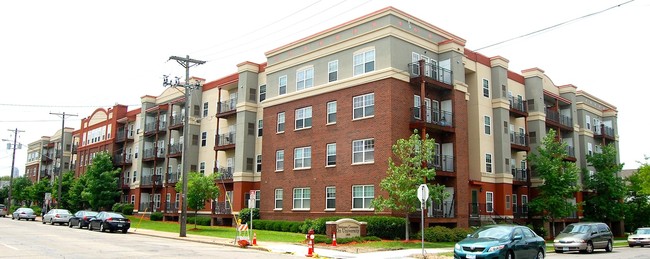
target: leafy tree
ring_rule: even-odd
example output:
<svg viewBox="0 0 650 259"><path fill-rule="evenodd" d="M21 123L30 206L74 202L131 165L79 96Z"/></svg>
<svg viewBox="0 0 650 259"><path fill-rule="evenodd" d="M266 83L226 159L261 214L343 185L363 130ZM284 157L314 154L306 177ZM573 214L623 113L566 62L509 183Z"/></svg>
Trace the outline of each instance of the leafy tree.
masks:
<svg viewBox="0 0 650 259"><path fill-rule="evenodd" d="M31 180L25 177L18 177L13 179L12 188L12 198L15 202L11 204L18 204L27 206L31 205L31 201L29 193L29 189L32 184Z"/></svg>
<svg viewBox="0 0 650 259"><path fill-rule="evenodd" d="M537 148L536 152L529 155L528 159L530 162L534 171L544 182L539 188L539 195L528 203L529 208L534 212L540 214L545 221L550 221L551 225L551 236L554 237L555 233L555 219L567 217L576 210L577 205L572 204L569 200L574 197L574 193L578 191L577 182L579 170L575 163L564 160L567 156L566 148L567 144L557 139L555 131L551 129L544 138L541 146Z"/></svg>
<svg viewBox="0 0 650 259"><path fill-rule="evenodd" d="M69 192L71 187L75 180L74 171L68 171L63 173L61 184L61 193L62 193L61 197L62 201L61 200L59 204L59 208L66 209L70 209L69 204ZM58 176L56 176L51 188L52 197L58 200L58 185L59 181Z"/></svg>
<svg viewBox="0 0 650 259"><path fill-rule="evenodd" d="M86 188L86 174L74 179L71 184L70 188L66 196L66 207L73 211L81 210L89 207L88 201L82 197L84 189Z"/></svg>
<svg viewBox="0 0 650 259"><path fill-rule="evenodd" d="M645 156L645 162L641 164L642 165L638 168L637 172L639 179L639 183L643 193L650 195L650 165L648 162L650 159L650 157Z"/></svg>
<svg viewBox="0 0 650 259"><path fill-rule="evenodd" d="M44 201L45 195L47 193L51 193L52 191L52 187L50 181L44 179L34 184L28 188L29 196L31 200L35 201L35 205L42 206Z"/></svg>
<svg viewBox="0 0 650 259"><path fill-rule="evenodd" d="M8 193L9 187L8 185L1 188L0 189L0 202L4 203L7 202L7 203L5 204L9 206L8 201L6 201L8 198Z"/></svg>
<svg viewBox="0 0 650 259"><path fill-rule="evenodd" d="M119 197L121 192L118 188L119 169L114 168L110 154L107 152L101 152L94 157L92 163L85 176L86 180L86 187L82 192L82 199L88 201L89 206L94 210L110 209Z"/></svg>
<svg viewBox="0 0 650 259"><path fill-rule="evenodd" d="M435 145L435 141L426 136L423 140L416 130L408 139L399 139L392 147L393 154L398 161L393 161L392 157L389 157L387 175L380 183L380 188L388 193L388 197L379 196L373 200L372 204L377 210L382 211L388 209L405 214L406 224L405 240L409 240L409 214L417 211L420 207L420 202L417 196L417 189L420 184L427 184L430 191L430 198L436 201L442 201L444 192L444 186L428 183L434 180L435 176L435 169L426 167L427 162L431 162L433 158Z"/></svg>
<svg viewBox="0 0 650 259"><path fill-rule="evenodd" d="M648 193L644 192L642 185L644 184L641 176L638 172L626 178L627 184L628 182L627 189L629 195L625 202L625 225L626 231L632 232L639 227L649 226L650 224L650 207L650 201ZM647 163L641 166L647 166Z"/></svg>
<svg viewBox="0 0 650 259"><path fill-rule="evenodd" d="M204 208L206 202L216 199L219 195L219 189L216 185L217 173L207 176L197 172L189 172L187 185L189 193L185 194L186 198L187 206L195 211L195 219L194 223L195 225L194 229L197 229L197 225L196 218L198 211ZM176 191L182 194L182 182L186 179L181 179L176 185Z"/></svg>
<svg viewBox="0 0 650 259"><path fill-rule="evenodd" d="M626 189L623 180L616 174L623 169L623 164L617 163L617 153L614 146L610 144L602 148L602 152L587 156L587 162L594 167L595 171L594 175L585 177L585 188L592 191L585 203L584 209L585 213L585 217L591 220L605 222L617 221L621 220L624 214L624 205L622 201L626 195Z"/></svg>

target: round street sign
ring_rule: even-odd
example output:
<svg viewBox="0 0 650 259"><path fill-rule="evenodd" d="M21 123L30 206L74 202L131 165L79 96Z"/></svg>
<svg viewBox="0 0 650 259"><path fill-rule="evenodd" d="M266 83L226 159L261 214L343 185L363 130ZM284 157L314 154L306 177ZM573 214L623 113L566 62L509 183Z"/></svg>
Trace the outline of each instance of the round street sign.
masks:
<svg viewBox="0 0 650 259"><path fill-rule="evenodd" d="M417 196L419 200L423 203L424 203L428 200L429 194L429 189L427 185L425 184L421 184L418 188L417 192Z"/></svg>

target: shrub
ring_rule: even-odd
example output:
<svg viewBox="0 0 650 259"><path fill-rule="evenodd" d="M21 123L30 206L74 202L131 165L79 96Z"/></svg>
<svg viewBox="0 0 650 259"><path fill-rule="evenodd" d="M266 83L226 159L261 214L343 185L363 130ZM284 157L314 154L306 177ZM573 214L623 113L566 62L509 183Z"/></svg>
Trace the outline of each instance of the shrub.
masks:
<svg viewBox="0 0 650 259"><path fill-rule="evenodd" d="M125 204L119 203L115 203L112 207L112 211L116 212L120 212L124 211L122 209Z"/></svg>
<svg viewBox="0 0 650 259"><path fill-rule="evenodd" d="M543 238L545 238L547 235L548 234L545 228L541 225L527 225L527 227L528 227L532 230L539 236Z"/></svg>
<svg viewBox="0 0 650 259"><path fill-rule="evenodd" d="M194 224L204 226L210 226L211 221L211 217L195 216L197 217L193 216L192 217L188 217L187 222L187 224Z"/></svg>
<svg viewBox="0 0 650 259"><path fill-rule="evenodd" d="M457 242L462 240L467 237L467 235L471 234L476 230L469 228L453 228L452 231L454 235L454 239L453 242Z"/></svg>
<svg viewBox="0 0 650 259"><path fill-rule="evenodd" d="M391 240L403 238L405 235L405 227L406 221L404 218L385 216L366 216L362 217L354 217L354 219L360 221L367 222L367 236L376 236L383 239L389 239Z"/></svg>
<svg viewBox="0 0 650 259"><path fill-rule="evenodd" d="M251 209L249 208L244 208L240 211L239 216L240 220L241 218L241 223L244 224L248 223L250 220ZM253 219L255 220L260 219L259 210L258 208L254 208L253 211Z"/></svg>
<svg viewBox="0 0 650 259"><path fill-rule="evenodd" d="M151 212L150 219L152 221L161 221L163 218L163 213L161 212L153 212L152 214Z"/></svg>
<svg viewBox="0 0 650 259"><path fill-rule="evenodd" d="M39 206L31 206L31 207L33 210L35 215L41 215L42 213L42 208Z"/></svg>
<svg viewBox="0 0 650 259"><path fill-rule="evenodd" d="M126 215L133 215L134 205L132 204L123 204L121 212Z"/></svg>
<svg viewBox="0 0 650 259"><path fill-rule="evenodd" d="M446 227L440 226L435 226L433 227L425 228L424 237L425 241L430 242L457 242L467 237L467 235L473 233L473 230L468 228L455 228L451 229ZM417 236L418 240L422 237L420 232Z"/></svg>

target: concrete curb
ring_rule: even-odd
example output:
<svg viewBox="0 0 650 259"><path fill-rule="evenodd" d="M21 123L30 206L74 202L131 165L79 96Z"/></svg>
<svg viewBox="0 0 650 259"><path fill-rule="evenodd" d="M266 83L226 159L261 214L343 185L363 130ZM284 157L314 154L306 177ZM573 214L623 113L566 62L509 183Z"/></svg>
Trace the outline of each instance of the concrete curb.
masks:
<svg viewBox="0 0 650 259"><path fill-rule="evenodd" d="M240 246L233 243L234 244L219 242L215 240L209 241L198 239L190 237L171 236L154 234L155 233L149 233L137 232L137 230L129 231L130 234L134 234L146 236L156 237L169 239L185 241L192 242L208 244L225 246L234 247L240 248ZM250 246L241 249L251 249L268 252L272 252L271 250L260 246Z"/></svg>

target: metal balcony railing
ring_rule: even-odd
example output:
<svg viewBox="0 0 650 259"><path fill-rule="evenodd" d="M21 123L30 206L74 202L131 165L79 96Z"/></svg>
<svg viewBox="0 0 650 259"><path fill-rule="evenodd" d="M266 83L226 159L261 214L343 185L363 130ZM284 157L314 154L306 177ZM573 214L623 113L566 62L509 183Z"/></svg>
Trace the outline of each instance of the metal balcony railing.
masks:
<svg viewBox="0 0 650 259"><path fill-rule="evenodd" d="M221 167L214 171L218 172L219 175L217 179L220 180L228 180L233 179L233 175L234 171L232 167Z"/></svg>
<svg viewBox="0 0 650 259"><path fill-rule="evenodd" d="M528 208L527 204L517 205L519 204L513 204L512 207L513 212L513 216L516 218L528 218Z"/></svg>
<svg viewBox="0 0 650 259"><path fill-rule="evenodd" d="M163 131L167 129L167 122L165 121L160 121L158 125L158 129L159 131Z"/></svg>
<svg viewBox="0 0 650 259"><path fill-rule="evenodd" d="M572 146L566 146L566 149L568 157L575 157L575 148Z"/></svg>
<svg viewBox="0 0 650 259"><path fill-rule="evenodd" d="M232 100L226 100L228 101L224 101L218 102L218 113L224 113L236 110L236 101Z"/></svg>
<svg viewBox="0 0 650 259"><path fill-rule="evenodd" d="M546 118L550 120L558 123L564 126L569 127L573 127L573 125L572 118L568 116L561 114L557 111L546 108Z"/></svg>
<svg viewBox="0 0 650 259"><path fill-rule="evenodd" d="M528 140L528 135L515 132L510 132L510 143L513 144L521 146L528 146L529 141Z"/></svg>
<svg viewBox="0 0 650 259"><path fill-rule="evenodd" d="M424 76L431 79L450 85L452 85L453 74L451 70L439 66L435 63L424 63ZM408 64L408 68L409 72L411 78L420 76L420 62L414 62Z"/></svg>
<svg viewBox="0 0 650 259"><path fill-rule="evenodd" d="M527 181L528 175L528 171L527 169L523 169L511 168L511 172L514 180L517 181Z"/></svg>
<svg viewBox="0 0 650 259"><path fill-rule="evenodd" d="M179 179L180 175L178 172L170 172L166 174L166 182L169 183L174 184L172 183L177 183Z"/></svg>
<svg viewBox="0 0 650 259"><path fill-rule="evenodd" d="M522 100L520 100L514 97L510 97L509 100L510 107L511 109L526 113L527 111L526 102Z"/></svg>
<svg viewBox="0 0 650 259"><path fill-rule="evenodd" d="M213 202L212 209L212 213L214 214L227 215L232 214L232 212L231 208L227 202Z"/></svg>
<svg viewBox="0 0 650 259"><path fill-rule="evenodd" d="M450 201L447 201L443 202L433 202L432 206L430 208L427 212L427 217L432 218L451 218L455 217L454 214L454 203Z"/></svg>
<svg viewBox="0 0 650 259"><path fill-rule="evenodd" d="M178 205L175 203L173 203L167 202L165 208L165 213L178 213L179 209Z"/></svg>
<svg viewBox="0 0 650 259"><path fill-rule="evenodd" d="M145 131L144 129L145 134L156 132L156 122L149 122L145 124Z"/></svg>
<svg viewBox="0 0 650 259"><path fill-rule="evenodd" d="M150 159L155 157L156 153L154 148L148 148L143 151L143 159Z"/></svg>
<svg viewBox="0 0 650 259"><path fill-rule="evenodd" d="M217 136L218 139L217 146L222 146L231 145L235 144L236 138L236 133L234 132L229 132L231 133L221 134Z"/></svg>
<svg viewBox="0 0 650 259"><path fill-rule="evenodd" d="M437 155L436 157L435 155L433 160L428 162L427 164L428 168L433 168L437 171L452 172L454 172L454 157L451 155Z"/></svg>
<svg viewBox="0 0 650 259"><path fill-rule="evenodd" d="M182 144L178 143L173 144L169 145L169 154L170 156L175 155L181 154L183 150L183 148Z"/></svg>
<svg viewBox="0 0 650 259"><path fill-rule="evenodd" d="M183 122L184 116L180 116L176 115L178 116L171 116L171 120L170 127L183 126Z"/></svg>
<svg viewBox="0 0 650 259"><path fill-rule="evenodd" d="M433 109L425 110L425 117L426 118L422 119L422 115L420 109L427 109L423 106L421 107L415 107L411 108L411 119L414 121L425 121L426 123L433 124L441 126L452 127L453 123L453 113L448 111L442 110L437 110Z"/></svg>
<svg viewBox="0 0 650 259"><path fill-rule="evenodd" d="M594 125L593 128L594 135L602 136L606 136L612 138L614 138L615 134L614 133L614 129L603 124L599 125Z"/></svg>

